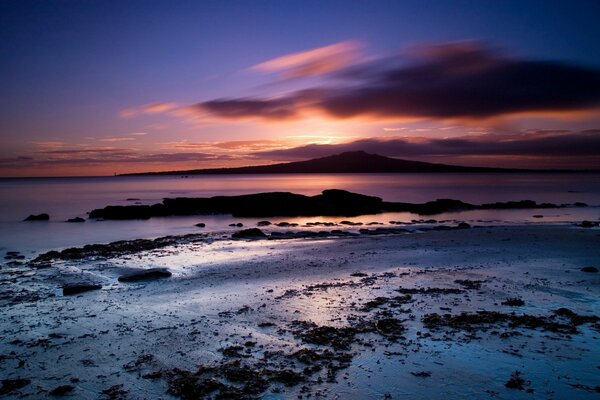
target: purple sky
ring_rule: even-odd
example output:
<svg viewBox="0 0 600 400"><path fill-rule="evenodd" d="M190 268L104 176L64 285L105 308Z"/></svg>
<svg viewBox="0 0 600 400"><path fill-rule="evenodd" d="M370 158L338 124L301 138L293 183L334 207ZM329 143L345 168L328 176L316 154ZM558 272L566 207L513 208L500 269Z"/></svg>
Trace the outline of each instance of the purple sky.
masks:
<svg viewBox="0 0 600 400"><path fill-rule="evenodd" d="M600 164L600 15L600 3L593 1L452 1L126 1L21 1L0 1L0 176L101 175L117 173L249 165L304 159L358 149L400 158L470 165L546 168L598 168Z"/></svg>

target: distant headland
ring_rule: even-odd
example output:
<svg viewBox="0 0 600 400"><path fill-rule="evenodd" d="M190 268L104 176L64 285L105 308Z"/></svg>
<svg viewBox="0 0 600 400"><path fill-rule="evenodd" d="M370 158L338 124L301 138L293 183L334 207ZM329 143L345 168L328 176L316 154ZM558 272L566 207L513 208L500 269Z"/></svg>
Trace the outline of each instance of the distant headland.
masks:
<svg viewBox="0 0 600 400"><path fill-rule="evenodd" d="M375 154L370 154L363 151L353 151L325 157L301 161L268 165L249 166L233 168L198 169L188 170L123 174L118 176L159 175L206 175L229 174L283 174L306 173L466 173L529 172L533 170L461 166L391 158Z"/></svg>

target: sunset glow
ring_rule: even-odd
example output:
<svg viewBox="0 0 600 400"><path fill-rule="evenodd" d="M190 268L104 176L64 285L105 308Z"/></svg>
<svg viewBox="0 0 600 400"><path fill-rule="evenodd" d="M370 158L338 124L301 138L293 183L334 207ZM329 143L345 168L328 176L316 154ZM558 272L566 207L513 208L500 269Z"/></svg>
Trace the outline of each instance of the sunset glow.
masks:
<svg viewBox="0 0 600 400"><path fill-rule="evenodd" d="M372 146L370 150L400 158L472 165L578 169L600 166L600 66L596 4L574 7L564 4L531 3L526 10L508 1L489 6L468 3L457 8L462 16L460 30L449 17L436 20L433 29L420 28L434 24L433 14L444 15L450 5L436 3L428 15L412 3L390 6L329 2L325 8L290 3L258 14L246 3L179 5L164 13L160 5L131 2L119 8L92 2L51 5L25 1L2 3L2 88L0 176L110 175L120 173L267 164L328 155L361 143L420 143L419 148ZM510 28L530 13L537 15L518 34ZM463 144L443 152L440 140L453 138ZM560 148L539 132L560 132ZM106 16L106 24L99 24L98 14ZM362 23L363 16L378 23ZM559 14L566 21L563 25L556 20ZM313 21L305 27L300 20Z"/></svg>

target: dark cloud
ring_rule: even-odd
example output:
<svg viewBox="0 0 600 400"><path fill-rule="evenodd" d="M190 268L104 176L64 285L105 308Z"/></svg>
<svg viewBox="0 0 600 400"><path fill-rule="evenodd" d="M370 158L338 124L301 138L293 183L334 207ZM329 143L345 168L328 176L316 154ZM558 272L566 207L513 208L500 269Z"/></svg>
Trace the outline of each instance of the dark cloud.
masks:
<svg viewBox="0 0 600 400"><path fill-rule="evenodd" d="M576 133L561 131L534 131L511 135L489 134L477 136L466 136L447 139L415 138L372 138L354 141L349 143L330 145L309 145L290 149L269 151L256 153L260 157L283 160L294 160L321 157L348 151L362 150L371 153L401 158L473 156L544 157L595 157L600 158L600 131L593 130Z"/></svg>
<svg viewBox="0 0 600 400"><path fill-rule="evenodd" d="M289 97L290 98L270 99L218 99L194 105L197 110L207 112L221 117L234 119L248 117L258 117L266 119L276 119L278 120L290 118L296 115L297 104L295 98Z"/></svg>
<svg viewBox="0 0 600 400"><path fill-rule="evenodd" d="M423 47L404 57L390 57L354 66L330 76L330 84L322 87L295 92L283 97L270 99L262 98L219 99L196 104L194 108L222 118L254 117L273 120L287 119L298 115L299 111L307 109L318 109L335 118L362 116L385 118L417 117L440 118L485 118L523 112L581 110L600 106L600 70L556 61L524 60L507 56L480 43L469 42Z"/></svg>

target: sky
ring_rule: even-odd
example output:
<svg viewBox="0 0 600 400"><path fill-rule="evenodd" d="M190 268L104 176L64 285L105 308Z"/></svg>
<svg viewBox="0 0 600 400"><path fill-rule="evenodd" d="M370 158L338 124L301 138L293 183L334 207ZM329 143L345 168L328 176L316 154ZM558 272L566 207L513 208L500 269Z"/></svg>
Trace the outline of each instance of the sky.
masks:
<svg viewBox="0 0 600 400"><path fill-rule="evenodd" d="M425 1L326 1L220 1L0 0L0 173L1 177L110 175L123 173L253 165L301 160L358 150L399 158L462 165L534 168L586 169L600 168L600 3L596 1Z"/></svg>

